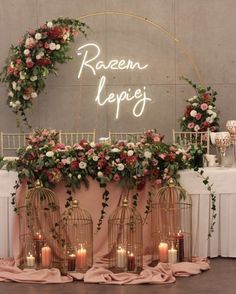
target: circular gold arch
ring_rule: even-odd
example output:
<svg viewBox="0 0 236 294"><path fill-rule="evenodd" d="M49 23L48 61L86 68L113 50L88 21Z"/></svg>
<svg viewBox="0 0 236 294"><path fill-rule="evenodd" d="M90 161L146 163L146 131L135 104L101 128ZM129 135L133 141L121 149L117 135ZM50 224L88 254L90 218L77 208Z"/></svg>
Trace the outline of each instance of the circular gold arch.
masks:
<svg viewBox="0 0 236 294"><path fill-rule="evenodd" d="M171 40L175 42L176 44L186 57L193 68L196 74L198 79L201 84L204 84L203 78L199 69L194 59L190 53L179 39L177 38L171 33L158 23L148 19L148 18L138 15L132 13L117 11L104 11L100 12L97 12L84 15L80 16L79 19L80 21L86 18L92 17L95 16L108 15L112 15L125 16L133 18L137 20L142 21L151 25L158 29L164 34Z"/></svg>

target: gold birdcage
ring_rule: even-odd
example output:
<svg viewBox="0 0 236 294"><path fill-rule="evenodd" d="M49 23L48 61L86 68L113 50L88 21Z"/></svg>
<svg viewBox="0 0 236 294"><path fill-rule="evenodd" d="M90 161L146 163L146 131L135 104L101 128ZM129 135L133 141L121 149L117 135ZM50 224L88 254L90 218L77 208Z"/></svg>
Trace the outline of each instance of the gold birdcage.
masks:
<svg viewBox="0 0 236 294"><path fill-rule="evenodd" d="M60 211L58 203L55 196L54 192L49 189L43 187L41 183L38 180L35 187L29 190L27 194L26 205L27 222L31 240L34 252L24 258L30 261L29 264L33 264L33 257L35 260L35 268L49 268L53 266L61 269L59 265L61 264L63 255L63 250L59 241L56 237L54 232L55 228L58 224L60 219Z"/></svg>
<svg viewBox="0 0 236 294"><path fill-rule="evenodd" d="M121 205L109 216L108 225L108 233L109 267L112 271L117 272L123 272L127 271L132 272L137 272L141 271L143 264L143 221L141 216L136 209L129 206L127 198L124 198Z"/></svg>
<svg viewBox="0 0 236 294"><path fill-rule="evenodd" d="M160 188L157 192L153 200L152 206L151 219L153 247L153 260L158 260L161 262L170 262L172 263L186 261L192 261L192 203L191 196L182 188L176 185L174 181L170 179L167 186Z"/></svg>
<svg viewBox="0 0 236 294"><path fill-rule="evenodd" d="M79 202L74 199L72 204L62 215L60 223L61 231L63 235L62 237L65 245L66 251L66 256L67 270L70 271L86 272L92 266L93 262L93 222L89 212L79 207Z"/></svg>

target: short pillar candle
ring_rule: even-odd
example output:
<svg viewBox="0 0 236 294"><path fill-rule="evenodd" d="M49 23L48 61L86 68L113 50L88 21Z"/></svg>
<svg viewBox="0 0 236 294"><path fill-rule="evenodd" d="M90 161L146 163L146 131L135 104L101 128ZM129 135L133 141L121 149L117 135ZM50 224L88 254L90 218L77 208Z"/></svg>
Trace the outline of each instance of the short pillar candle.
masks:
<svg viewBox="0 0 236 294"><path fill-rule="evenodd" d="M177 263L177 251L176 249L172 247L172 248L168 250L168 262L173 264L176 263Z"/></svg>
<svg viewBox="0 0 236 294"><path fill-rule="evenodd" d="M35 265L35 258L32 254L28 253L30 254L26 257L27 265L27 267L34 267Z"/></svg>

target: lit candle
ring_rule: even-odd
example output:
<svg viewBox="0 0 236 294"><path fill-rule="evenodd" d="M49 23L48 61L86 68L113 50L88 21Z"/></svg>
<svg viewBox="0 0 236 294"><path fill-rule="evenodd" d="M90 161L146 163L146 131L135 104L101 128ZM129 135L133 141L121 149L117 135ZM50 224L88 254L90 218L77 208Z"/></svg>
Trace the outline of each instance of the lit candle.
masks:
<svg viewBox="0 0 236 294"><path fill-rule="evenodd" d="M75 271L76 267L76 255L74 254L70 254L68 258L68 271Z"/></svg>
<svg viewBox="0 0 236 294"><path fill-rule="evenodd" d="M41 234L42 233L37 232L34 236L35 250L35 261L37 266L41 265L40 264L41 256L41 251L43 244L43 238Z"/></svg>
<svg viewBox="0 0 236 294"><path fill-rule="evenodd" d="M181 232L180 230L176 235L175 233L175 247L177 248L178 254L177 253L178 258L178 262L183 262L184 260L184 236Z"/></svg>
<svg viewBox="0 0 236 294"><path fill-rule="evenodd" d="M177 261L177 251L176 249L172 247L172 248L168 250L168 262L171 263L176 263Z"/></svg>
<svg viewBox="0 0 236 294"><path fill-rule="evenodd" d="M81 249L80 247L77 251L76 258L76 264L77 270L81 269L85 269L87 266L87 253L86 248L84 248L81 244Z"/></svg>
<svg viewBox="0 0 236 294"><path fill-rule="evenodd" d="M159 248L159 261L164 263L168 262L168 244L164 242L161 242L159 245L158 250Z"/></svg>
<svg viewBox="0 0 236 294"><path fill-rule="evenodd" d="M135 257L133 253L129 253L127 257L127 270L130 271L134 271L135 269Z"/></svg>
<svg viewBox="0 0 236 294"><path fill-rule="evenodd" d="M32 256L32 254L28 253L30 254L26 257L27 263L27 267L34 267L35 265L35 258L36 257Z"/></svg>
<svg viewBox="0 0 236 294"><path fill-rule="evenodd" d="M51 266L52 258L52 252L50 247L49 246L46 246L42 247L42 267L43 267L47 268Z"/></svg>
<svg viewBox="0 0 236 294"><path fill-rule="evenodd" d="M126 267L127 259L126 254L126 250L124 248L120 247L118 247L117 252L116 259L116 263L118 268L122 268Z"/></svg>

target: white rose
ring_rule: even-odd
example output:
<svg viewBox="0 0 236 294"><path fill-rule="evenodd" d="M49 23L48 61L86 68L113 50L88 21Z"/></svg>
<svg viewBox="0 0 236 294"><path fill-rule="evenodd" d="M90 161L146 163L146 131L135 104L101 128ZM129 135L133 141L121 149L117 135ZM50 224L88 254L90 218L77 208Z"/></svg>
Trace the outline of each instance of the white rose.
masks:
<svg viewBox="0 0 236 294"><path fill-rule="evenodd" d="M41 59L42 56L39 54L35 56L37 57L36 58L37 60Z"/></svg>
<svg viewBox="0 0 236 294"><path fill-rule="evenodd" d="M128 150L127 154L128 156L132 156L134 153L134 151L132 150Z"/></svg>
<svg viewBox="0 0 236 294"><path fill-rule="evenodd" d="M52 28L53 27L53 23L51 22L47 22L47 26L48 28Z"/></svg>
<svg viewBox="0 0 236 294"><path fill-rule="evenodd" d="M56 48L56 44L54 43L50 43L49 46L50 51L51 50L55 50Z"/></svg>
<svg viewBox="0 0 236 294"><path fill-rule="evenodd" d="M12 107L13 107L14 103L15 102L10 101L9 106Z"/></svg>
<svg viewBox="0 0 236 294"><path fill-rule="evenodd" d="M213 109L213 107L214 106L210 105L209 104L208 109Z"/></svg>
<svg viewBox="0 0 236 294"><path fill-rule="evenodd" d="M79 173L77 177L80 181L81 178L81 175Z"/></svg>
<svg viewBox="0 0 236 294"><path fill-rule="evenodd" d="M33 76L29 78L31 79L29 80L33 81L36 81L37 80L37 76Z"/></svg>
<svg viewBox="0 0 236 294"><path fill-rule="evenodd" d="M14 94L11 90L8 94L9 97L13 97L14 95Z"/></svg>
<svg viewBox="0 0 236 294"><path fill-rule="evenodd" d="M211 117L207 117L206 120L207 122L212 123L213 123L214 119Z"/></svg>
<svg viewBox="0 0 236 294"><path fill-rule="evenodd" d="M52 151L48 151L47 153L46 151L46 156L49 157L53 157L54 156L54 152Z"/></svg>
<svg viewBox="0 0 236 294"><path fill-rule="evenodd" d="M128 144L127 142L127 146L130 150L131 149L135 147L135 144L131 142L129 142Z"/></svg>
<svg viewBox="0 0 236 294"><path fill-rule="evenodd" d="M25 95L23 95L23 99L25 100L29 100L31 98L29 96Z"/></svg>
<svg viewBox="0 0 236 294"><path fill-rule="evenodd" d="M31 95L32 98L36 98L38 96L36 92L32 92Z"/></svg>
<svg viewBox="0 0 236 294"><path fill-rule="evenodd" d="M15 81L13 81L12 83L12 87L15 91L17 86L17 85Z"/></svg>
<svg viewBox="0 0 236 294"><path fill-rule="evenodd" d="M94 162L98 161L99 157L95 155L92 157L93 161L96 161Z"/></svg>
<svg viewBox="0 0 236 294"><path fill-rule="evenodd" d="M111 148L111 152L115 153L119 153L121 151L117 148L113 148L112 150Z"/></svg>
<svg viewBox="0 0 236 294"><path fill-rule="evenodd" d="M98 178L102 178L103 176L103 174L100 170L97 174Z"/></svg>
<svg viewBox="0 0 236 294"><path fill-rule="evenodd" d="M144 152L144 156L146 159L150 159L152 157L152 153L150 151L146 151Z"/></svg>
<svg viewBox="0 0 236 294"><path fill-rule="evenodd" d="M182 120L185 121L187 119L184 117L182 117Z"/></svg>
<svg viewBox="0 0 236 294"><path fill-rule="evenodd" d="M35 39L38 40L40 40L42 37L41 33L36 33L35 35Z"/></svg>
<svg viewBox="0 0 236 294"><path fill-rule="evenodd" d="M21 87L19 86L17 86L16 90L19 91L21 90Z"/></svg>
<svg viewBox="0 0 236 294"><path fill-rule="evenodd" d="M207 112L210 116L213 112L212 110L207 110Z"/></svg>
<svg viewBox="0 0 236 294"><path fill-rule="evenodd" d="M85 169L87 165L87 163L82 161L79 163L79 168L81 169Z"/></svg>
<svg viewBox="0 0 236 294"><path fill-rule="evenodd" d="M25 49L24 51L24 55L28 56L30 54L30 50L29 49Z"/></svg>
<svg viewBox="0 0 236 294"><path fill-rule="evenodd" d="M192 110L190 113L191 116L194 117L196 116L197 112L196 110Z"/></svg>
<svg viewBox="0 0 236 294"><path fill-rule="evenodd" d="M195 125L194 130L194 131L198 132L200 128L199 125Z"/></svg>
<svg viewBox="0 0 236 294"><path fill-rule="evenodd" d="M93 149L96 145L94 142L91 142L90 145Z"/></svg>
<svg viewBox="0 0 236 294"><path fill-rule="evenodd" d="M212 111L211 117L214 119L217 117L217 113Z"/></svg>
<svg viewBox="0 0 236 294"><path fill-rule="evenodd" d="M18 107L22 104L21 103L18 99L16 102L15 100L15 106Z"/></svg>
<svg viewBox="0 0 236 294"><path fill-rule="evenodd" d="M120 171L123 171L125 167L124 166L122 163L120 163L117 165L117 169Z"/></svg>
<svg viewBox="0 0 236 294"><path fill-rule="evenodd" d="M21 72L20 73L20 79L23 80L25 79L25 73Z"/></svg>
<svg viewBox="0 0 236 294"><path fill-rule="evenodd" d="M59 50L61 46L59 45L61 44L57 44L55 48L57 50Z"/></svg>
<svg viewBox="0 0 236 294"><path fill-rule="evenodd" d="M30 146L29 144L26 148L26 150L31 150L32 148L31 144Z"/></svg>
<svg viewBox="0 0 236 294"><path fill-rule="evenodd" d="M198 103L193 103L192 106L194 107L198 106Z"/></svg>

